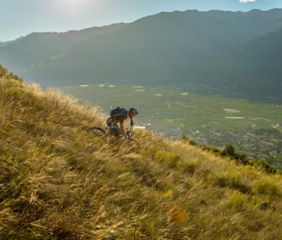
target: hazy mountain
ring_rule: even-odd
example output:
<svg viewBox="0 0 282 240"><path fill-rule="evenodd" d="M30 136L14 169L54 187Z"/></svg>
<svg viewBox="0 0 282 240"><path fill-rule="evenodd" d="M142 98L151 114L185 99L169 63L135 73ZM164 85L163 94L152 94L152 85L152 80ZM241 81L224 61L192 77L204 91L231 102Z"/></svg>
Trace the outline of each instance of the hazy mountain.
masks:
<svg viewBox="0 0 282 240"><path fill-rule="evenodd" d="M14 40L4 42L0 42L0 47L2 47L12 43L16 43L15 42L19 41L25 37L20 37Z"/></svg>
<svg viewBox="0 0 282 240"><path fill-rule="evenodd" d="M0 47L2 47L10 43L8 42L0 42Z"/></svg>
<svg viewBox="0 0 282 240"><path fill-rule="evenodd" d="M106 34L114 31L119 30L122 24L116 24L110 26L99 28L97 27L86 29L79 31L71 31L64 33L33 33L23 38L19 41L14 41L4 47L6 48L1 49L0 57L0 61L5 64L14 68L20 73L24 72L29 71L32 65L37 65L49 59L54 60L62 57L64 53L73 47L78 43L83 41L88 38L95 38L100 35Z"/></svg>
<svg viewBox="0 0 282 240"><path fill-rule="evenodd" d="M128 81L137 83L190 88L191 84L201 86L208 89L214 88L218 91L225 90L242 92L250 96L263 97L270 96L277 96L276 92L281 90L278 77L282 70L273 67L282 54L280 31L282 27L282 9L274 9L267 11L254 10L249 12L235 12L215 11L203 12L193 11L166 13L162 13L144 18L129 24L120 24L104 27L64 33L33 33L21 40L10 44L0 49L0 61L22 76L45 85L70 85L84 83L111 82L123 82ZM264 52L272 54L272 58L266 60Z"/></svg>
<svg viewBox="0 0 282 240"><path fill-rule="evenodd" d="M230 63L235 63L230 65L231 67L236 68L236 72L233 73L233 80L240 86L244 86L241 91L247 92L251 92L255 95L261 96L262 95L271 97L272 96L280 97L281 101L282 83L282 72L281 68L282 58L282 28L278 31L269 33L262 37L250 41L245 44L235 48L229 56ZM232 68L228 70L232 73Z"/></svg>

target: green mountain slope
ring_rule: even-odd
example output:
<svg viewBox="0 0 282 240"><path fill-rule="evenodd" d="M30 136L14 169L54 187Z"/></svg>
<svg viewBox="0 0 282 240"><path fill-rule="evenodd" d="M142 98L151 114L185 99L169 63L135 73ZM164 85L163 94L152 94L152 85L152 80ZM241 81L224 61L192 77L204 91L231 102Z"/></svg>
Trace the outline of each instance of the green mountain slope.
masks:
<svg viewBox="0 0 282 240"><path fill-rule="evenodd" d="M4 42L0 42L0 47L1 47L5 46L9 44L16 43L18 41L19 41L25 37L20 37L14 40Z"/></svg>
<svg viewBox="0 0 282 240"><path fill-rule="evenodd" d="M266 96L280 96L281 101L282 80L281 82L282 76L281 66L282 56L282 28L278 31L272 32L265 35L259 38L254 39L249 41L245 44L238 47L232 52L232 56L228 57L233 60L233 68L236 68L237 70L236 76L238 80L237 83L243 85L244 82L245 89L241 89L245 93L249 91L253 92L254 95L260 96L264 94ZM256 79L255 84L249 79ZM269 79L269 81L265 80Z"/></svg>
<svg viewBox="0 0 282 240"><path fill-rule="evenodd" d="M11 41L5 48L1 49L1 59L5 64L10 65L15 68L20 73L27 70L32 70L32 65L34 68L36 64L40 69L44 61L48 60L52 61L60 59L64 57L64 53L73 47L77 44L89 38L95 38L98 36L111 33L119 30L124 24L114 24L109 26L98 28L100 27L95 27L78 31L71 31L64 33L33 33L23 38L21 38L15 41Z"/></svg>
<svg viewBox="0 0 282 240"><path fill-rule="evenodd" d="M281 91L281 86L277 82L279 77L275 78L277 72L272 72L273 58L267 60L261 55L251 55L248 42L277 31L282 28L282 9L274 9L267 11L254 10L246 13L238 12L211 11L207 12L189 11L184 12L162 13L141 19L129 24L119 24L107 27L95 28L76 32L32 34L17 42L0 49L0 61L25 78L36 81L46 86L60 86L102 82L126 82L174 87L188 89L197 84L197 89L208 86L219 92L227 88L230 91L242 92L246 95L259 98L266 97L270 95L279 98L277 91ZM272 45L267 42L261 47L269 51L276 51L277 59L281 54L281 49L279 45ZM238 58L236 48L241 45L250 58L245 59L243 64ZM257 61L268 61L261 74L259 65ZM251 71L238 71L246 66L245 61L252 66ZM249 86L256 85L259 80L258 91ZM277 41L281 41L280 36L277 35ZM282 74L279 69L278 74Z"/></svg>
<svg viewBox="0 0 282 240"><path fill-rule="evenodd" d="M282 219L282 182L281 175L267 174L260 170L250 167L238 165L228 159L224 159L203 151L183 142L176 142L154 136L147 131L135 132L133 137L139 142L140 146L123 142L115 145L104 139L96 137L83 130L85 126L102 125L101 119L95 110L77 104L72 100L52 91L44 92L31 86L26 86L14 76L1 68L0 75L0 233L0 239L178 239L278 239L282 237L281 223Z"/></svg>

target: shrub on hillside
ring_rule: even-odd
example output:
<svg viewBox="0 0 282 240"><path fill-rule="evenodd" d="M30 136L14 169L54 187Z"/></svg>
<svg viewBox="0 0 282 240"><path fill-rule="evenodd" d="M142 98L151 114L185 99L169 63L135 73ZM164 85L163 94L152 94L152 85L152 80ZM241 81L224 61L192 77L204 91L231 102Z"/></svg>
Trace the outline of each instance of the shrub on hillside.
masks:
<svg viewBox="0 0 282 240"><path fill-rule="evenodd" d="M200 148L205 151L207 151L213 153L217 155L219 155L221 151L219 149L212 147L204 145L201 145Z"/></svg>
<svg viewBox="0 0 282 240"><path fill-rule="evenodd" d="M3 77L7 75L8 74L8 70L7 69L2 67L2 65L0 65L0 77Z"/></svg>
<svg viewBox="0 0 282 240"><path fill-rule="evenodd" d="M4 77L8 79L14 79L19 81L22 82L22 78L18 77L18 76L10 72L0 64L0 78Z"/></svg>
<svg viewBox="0 0 282 240"><path fill-rule="evenodd" d="M235 150L233 146L232 145L229 145L225 146L225 148L221 151L221 155L224 156L234 156L235 154Z"/></svg>
<svg viewBox="0 0 282 240"><path fill-rule="evenodd" d="M254 183L254 189L260 194L269 195L274 197L275 196L281 196L281 193L278 186L273 182L268 180L269 179L260 179Z"/></svg>
<svg viewBox="0 0 282 240"><path fill-rule="evenodd" d="M242 211L245 209L245 206L248 200L246 195L243 194L239 192L235 192L230 195L230 196L227 203L227 206L229 209L237 211L237 212Z"/></svg>
<svg viewBox="0 0 282 240"><path fill-rule="evenodd" d="M202 150L210 152L216 155L221 157L225 157L229 158L239 164L245 165L249 165L262 170L270 174L281 173L281 170L276 169L273 165L264 160L251 160L244 154L236 153L234 148L232 145L228 145L222 150L220 150L216 148L204 145L199 146Z"/></svg>
<svg viewBox="0 0 282 240"><path fill-rule="evenodd" d="M12 87L5 89L3 92L4 96L11 99L16 100L20 100L24 98L25 96L25 95L22 89L21 89L17 87Z"/></svg>
<svg viewBox="0 0 282 240"><path fill-rule="evenodd" d="M277 173L277 169L274 169L276 168L265 160L254 160L253 162L253 166L266 172L267 173L273 174Z"/></svg>
<svg viewBox="0 0 282 240"><path fill-rule="evenodd" d="M215 184L219 185L221 187L228 187L232 189L235 189L243 193L246 193L251 191L249 187L243 183L242 184L241 176L239 172L229 171L229 172L221 176L216 177L215 180Z"/></svg>
<svg viewBox="0 0 282 240"><path fill-rule="evenodd" d="M189 143L189 144L194 146L197 145L195 141L194 143L193 139L192 141L189 136L184 135L183 137L182 135L182 141L185 143Z"/></svg>
<svg viewBox="0 0 282 240"><path fill-rule="evenodd" d="M154 158L158 161L162 162L168 166L174 168L172 167L176 167L178 162L179 162L180 158L181 157L172 152L169 152L161 150L156 152Z"/></svg>
<svg viewBox="0 0 282 240"><path fill-rule="evenodd" d="M248 157L244 154L240 154L236 153L234 147L231 145L226 145L228 146L224 146L226 147L221 151L220 156L225 157L229 157L237 161L237 162L242 164L245 165L249 164L249 162Z"/></svg>
<svg viewBox="0 0 282 240"><path fill-rule="evenodd" d="M270 207L270 203L269 201L262 198L259 197L261 196L253 195L251 198L250 202L250 206L254 209L258 209L265 210L269 208Z"/></svg>

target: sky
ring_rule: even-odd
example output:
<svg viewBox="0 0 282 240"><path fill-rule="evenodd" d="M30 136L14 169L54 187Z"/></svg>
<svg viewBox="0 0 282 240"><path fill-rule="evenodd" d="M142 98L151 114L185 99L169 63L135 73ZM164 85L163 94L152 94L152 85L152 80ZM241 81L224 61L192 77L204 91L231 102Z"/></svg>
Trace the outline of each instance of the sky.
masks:
<svg viewBox="0 0 282 240"><path fill-rule="evenodd" d="M190 9L196 9L201 11L205 11L213 9L236 11L248 11L252 9L257 9L266 10L274 8L282 8L282 0L0 0L0 41L4 42L15 39L21 36L25 36L33 32L62 32L70 30L78 30L90 27L107 25L120 22L131 22L142 17L155 14L164 11L168 12L178 10L182 11Z"/></svg>

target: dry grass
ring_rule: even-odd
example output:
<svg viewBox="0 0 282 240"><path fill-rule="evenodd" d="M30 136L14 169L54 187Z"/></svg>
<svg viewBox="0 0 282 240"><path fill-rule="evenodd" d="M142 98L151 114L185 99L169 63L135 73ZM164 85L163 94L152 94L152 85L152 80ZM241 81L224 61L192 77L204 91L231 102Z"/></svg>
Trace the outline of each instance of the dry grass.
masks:
<svg viewBox="0 0 282 240"><path fill-rule="evenodd" d="M25 86L19 81L4 76L0 78L0 239L6 240L13 239L55 239L129 239L257 239L282 239L282 205L281 201L282 181L280 175L268 175L251 167L242 166L200 150L191 145L160 138L147 131L136 132L133 137L140 143L140 148L133 144L111 144L105 140L94 136L82 130L86 126L103 125L96 110L78 104L72 99L53 91L44 92L32 86Z"/></svg>

